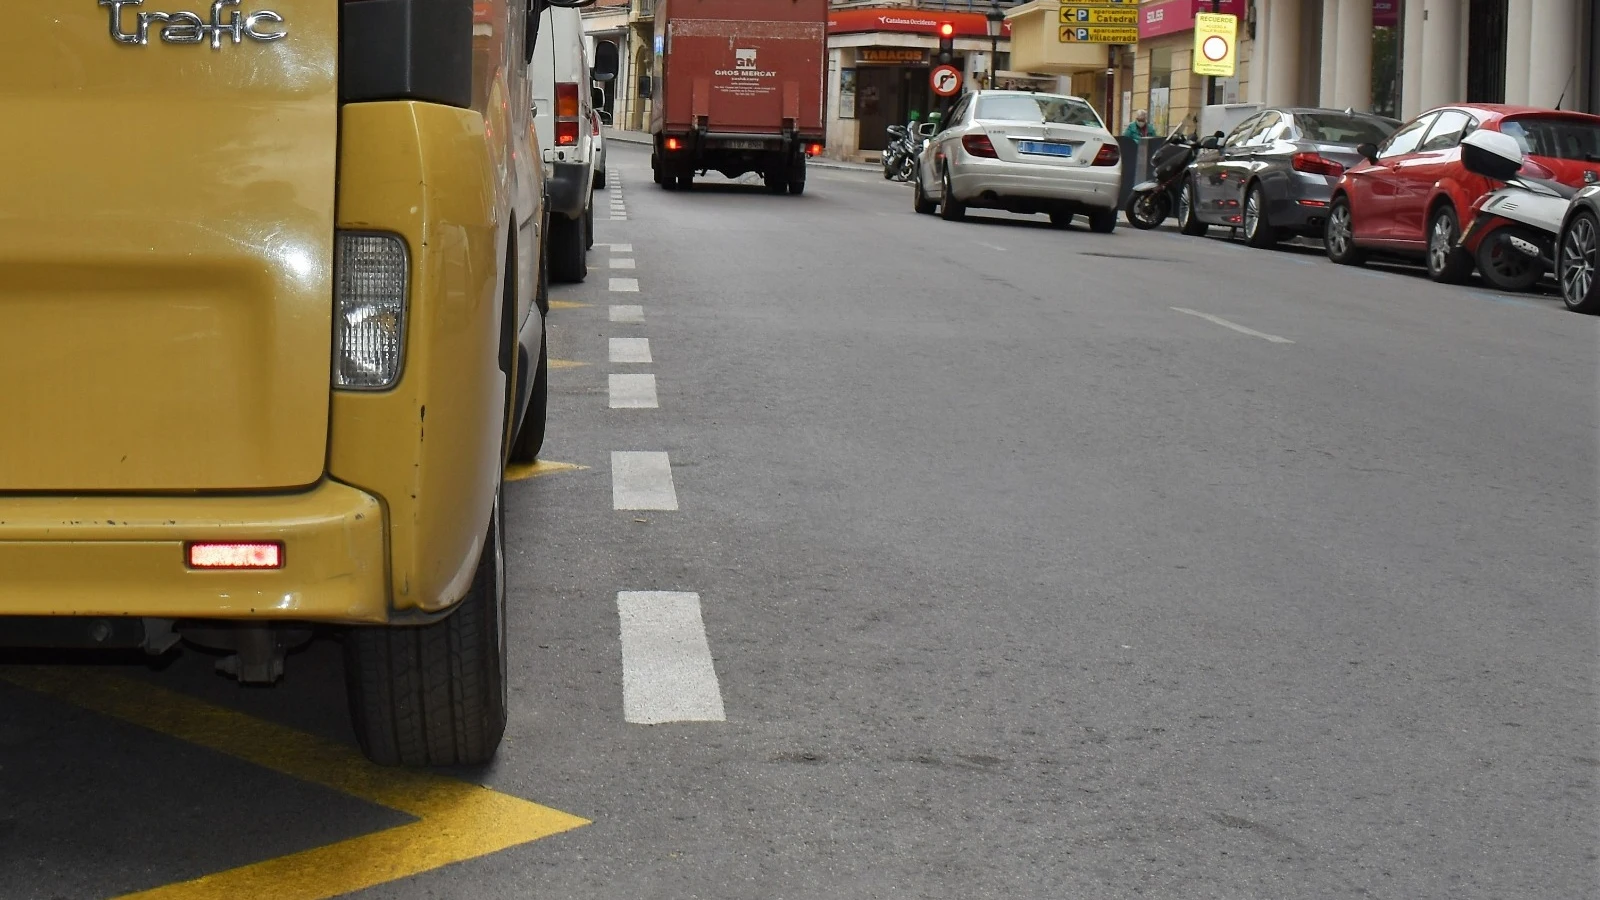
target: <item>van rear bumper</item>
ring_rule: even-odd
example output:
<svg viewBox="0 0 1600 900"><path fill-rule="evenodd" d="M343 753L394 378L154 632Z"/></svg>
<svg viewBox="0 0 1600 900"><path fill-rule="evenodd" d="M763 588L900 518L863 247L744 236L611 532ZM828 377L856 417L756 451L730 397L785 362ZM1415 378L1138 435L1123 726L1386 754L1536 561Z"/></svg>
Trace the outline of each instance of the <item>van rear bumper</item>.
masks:
<svg viewBox="0 0 1600 900"><path fill-rule="evenodd" d="M381 623L389 620L385 512L378 499L354 488L326 479L310 490L295 494L202 497L0 496L0 645L5 644L5 616L132 616L175 619L288 620L340 623ZM187 541L282 541L283 568L258 571L198 571L187 568Z"/></svg>

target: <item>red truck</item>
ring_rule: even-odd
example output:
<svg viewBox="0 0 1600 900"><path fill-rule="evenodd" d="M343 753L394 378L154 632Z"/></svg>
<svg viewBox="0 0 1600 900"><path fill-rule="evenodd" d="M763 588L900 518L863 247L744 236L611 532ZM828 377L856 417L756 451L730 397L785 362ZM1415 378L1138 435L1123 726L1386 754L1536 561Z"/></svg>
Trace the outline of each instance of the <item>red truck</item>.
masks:
<svg viewBox="0 0 1600 900"><path fill-rule="evenodd" d="M730 178L754 171L761 174L770 192L798 195L805 189L805 158L822 152L825 136L825 104L827 0L662 0L656 7L655 97L651 123L654 147L652 159L655 181L668 189L688 189L696 173L715 170Z"/></svg>

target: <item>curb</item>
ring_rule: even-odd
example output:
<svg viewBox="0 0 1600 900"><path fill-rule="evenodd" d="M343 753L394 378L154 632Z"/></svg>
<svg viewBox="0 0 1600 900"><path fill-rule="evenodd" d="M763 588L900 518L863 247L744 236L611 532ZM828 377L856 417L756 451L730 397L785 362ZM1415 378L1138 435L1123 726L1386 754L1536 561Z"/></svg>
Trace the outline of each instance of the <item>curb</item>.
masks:
<svg viewBox="0 0 1600 900"><path fill-rule="evenodd" d="M808 160L807 165L821 168L848 171L871 172L878 170L878 166L871 164L850 162L814 157ZM617 130L607 127L604 131L605 140L629 144L650 146L653 142L649 134L640 132Z"/></svg>

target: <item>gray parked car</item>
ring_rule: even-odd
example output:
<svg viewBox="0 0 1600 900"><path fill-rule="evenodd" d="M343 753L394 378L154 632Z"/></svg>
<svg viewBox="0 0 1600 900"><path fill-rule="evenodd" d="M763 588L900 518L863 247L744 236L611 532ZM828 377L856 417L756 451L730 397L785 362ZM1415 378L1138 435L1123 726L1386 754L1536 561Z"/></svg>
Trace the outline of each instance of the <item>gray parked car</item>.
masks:
<svg viewBox="0 0 1600 900"><path fill-rule="evenodd" d="M1238 125L1219 145L1202 151L1191 166L1189 181L1179 190L1178 223L1185 234L1202 235L1211 224L1240 229L1251 246L1268 247L1295 235L1322 236L1334 187L1345 170L1364 160L1357 148L1363 144L1381 144L1401 123L1387 117L1329 109L1267 107Z"/></svg>

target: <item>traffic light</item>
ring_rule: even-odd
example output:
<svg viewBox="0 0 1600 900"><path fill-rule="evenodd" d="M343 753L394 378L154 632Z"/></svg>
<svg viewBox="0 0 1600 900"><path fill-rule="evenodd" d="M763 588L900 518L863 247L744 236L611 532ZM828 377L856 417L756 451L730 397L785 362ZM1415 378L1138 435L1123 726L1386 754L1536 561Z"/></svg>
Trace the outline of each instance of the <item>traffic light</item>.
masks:
<svg viewBox="0 0 1600 900"><path fill-rule="evenodd" d="M939 62L944 63L950 63L953 59L953 46L955 27L951 22L942 22L938 25L939 45Z"/></svg>

